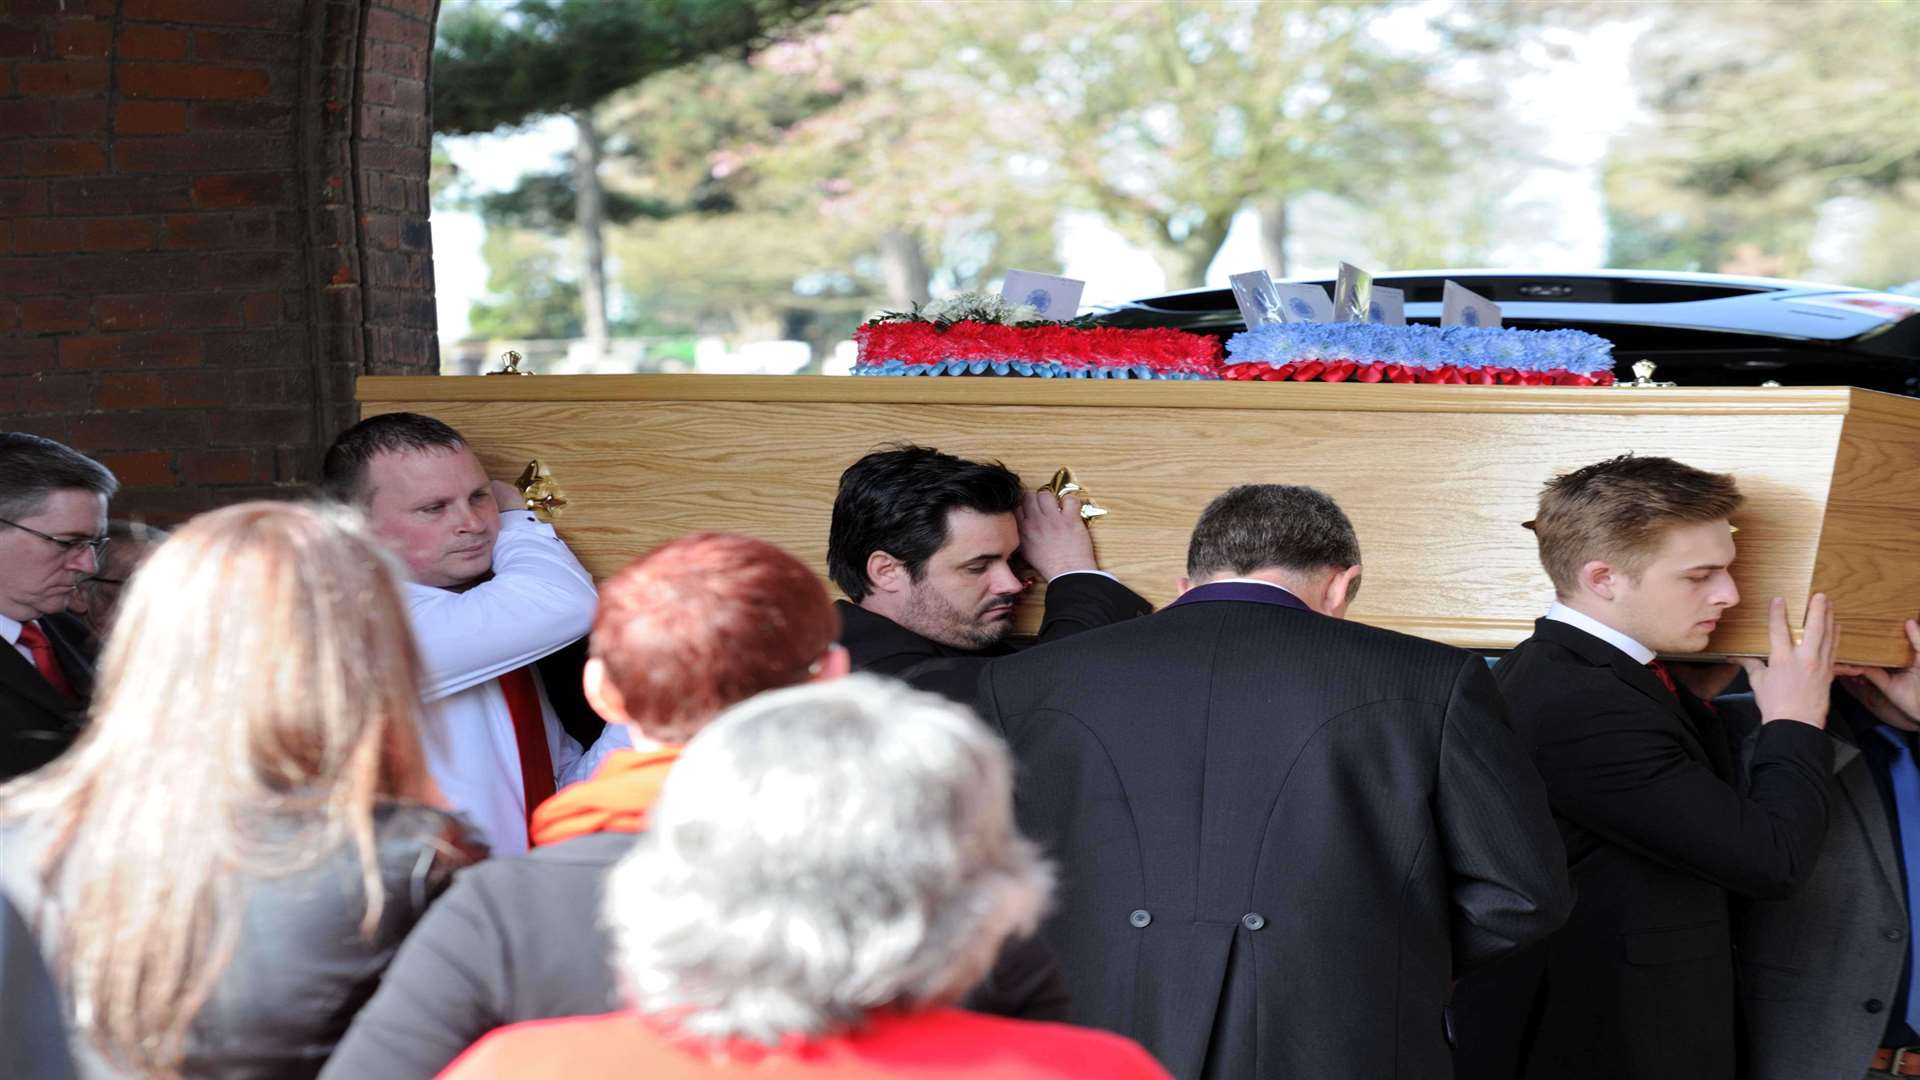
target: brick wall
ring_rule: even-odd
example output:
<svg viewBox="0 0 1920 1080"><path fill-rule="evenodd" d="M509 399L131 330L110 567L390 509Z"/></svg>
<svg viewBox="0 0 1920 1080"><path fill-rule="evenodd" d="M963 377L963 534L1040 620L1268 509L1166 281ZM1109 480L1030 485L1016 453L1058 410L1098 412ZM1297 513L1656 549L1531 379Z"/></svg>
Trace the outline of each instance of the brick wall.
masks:
<svg viewBox="0 0 1920 1080"><path fill-rule="evenodd" d="M42 433L98 455L126 485L116 510L163 521L243 498L292 493L314 478L320 448L354 417L352 379L364 373L432 373L437 367L426 179L428 163L427 76L436 0L5 0L0 3L0 427Z"/></svg>

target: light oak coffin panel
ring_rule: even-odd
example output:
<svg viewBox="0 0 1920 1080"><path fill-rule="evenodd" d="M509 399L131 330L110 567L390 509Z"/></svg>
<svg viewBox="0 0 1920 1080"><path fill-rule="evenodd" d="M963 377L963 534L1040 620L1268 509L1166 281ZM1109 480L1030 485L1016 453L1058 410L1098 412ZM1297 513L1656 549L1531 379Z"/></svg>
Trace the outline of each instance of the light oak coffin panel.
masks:
<svg viewBox="0 0 1920 1080"><path fill-rule="evenodd" d="M556 523L593 572L603 576L656 544L690 531L722 528L762 536L823 567L831 499L841 469L885 442L913 441L962 455L1000 459L1037 485L1063 463L1113 514L1094 525L1103 565L1158 604L1172 599L1189 531L1205 501L1235 482L1308 482L1333 494L1356 522L1367 570L1354 618L1475 648L1506 648L1525 636L1552 596L1522 521L1532 518L1539 486L1554 474L1618 453L1664 454L1737 476L1750 502L1740 515L1736 577L1747 600L1724 620L1712 647L1727 654L1765 652L1765 598L1783 594L1797 619L1811 590L1831 592L1846 624L1842 653L1857 662L1906 663L1898 622L1920 605L1920 574L1909 539L1920 532L1920 402L1848 389L1613 390L1399 386L1162 384L1035 380L668 376L364 378L359 387L366 414L406 408L438 416L465 432L493 472L511 478L532 456L543 460L570 502ZM1023 604L1020 625L1032 629L1038 605Z"/></svg>

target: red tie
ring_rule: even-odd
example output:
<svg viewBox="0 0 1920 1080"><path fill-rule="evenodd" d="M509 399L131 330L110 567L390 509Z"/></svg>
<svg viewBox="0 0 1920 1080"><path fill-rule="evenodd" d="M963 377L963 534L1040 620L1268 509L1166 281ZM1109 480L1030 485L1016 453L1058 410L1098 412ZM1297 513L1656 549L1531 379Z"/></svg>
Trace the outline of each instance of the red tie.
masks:
<svg viewBox="0 0 1920 1080"><path fill-rule="evenodd" d="M512 718L521 769L526 812L530 821L536 807L555 793L554 771L533 666L526 666L503 674L498 680Z"/></svg>
<svg viewBox="0 0 1920 1080"><path fill-rule="evenodd" d="M1679 697L1679 690L1675 680L1665 666L1657 658L1649 661L1647 665L1666 688Z"/></svg>
<svg viewBox="0 0 1920 1080"><path fill-rule="evenodd" d="M73 690L55 656L49 640L42 629L33 620L23 623L18 641L27 647L36 668L49 684L68 698L74 697Z"/></svg>

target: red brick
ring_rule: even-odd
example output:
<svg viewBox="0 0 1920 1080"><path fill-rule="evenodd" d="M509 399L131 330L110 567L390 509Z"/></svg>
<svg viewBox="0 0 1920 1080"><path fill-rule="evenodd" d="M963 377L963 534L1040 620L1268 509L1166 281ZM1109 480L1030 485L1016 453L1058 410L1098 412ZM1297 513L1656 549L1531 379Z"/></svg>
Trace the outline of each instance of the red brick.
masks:
<svg viewBox="0 0 1920 1080"><path fill-rule="evenodd" d="M85 249L92 251L128 251L149 249L154 246L155 228L152 221L144 218L104 218L85 221L83 228Z"/></svg>
<svg viewBox="0 0 1920 1080"><path fill-rule="evenodd" d="M198 334L162 333L158 334L109 334L65 337L58 341L59 364L62 368L79 369L95 368L120 369L187 367L199 365L205 357L205 340Z"/></svg>
<svg viewBox="0 0 1920 1080"><path fill-rule="evenodd" d="M143 487L162 487L174 485L177 481L173 465L175 454L167 451L142 451L106 454L99 459L123 485Z"/></svg>
<svg viewBox="0 0 1920 1080"><path fill-rule="evenodd" d="M21 254L47 254L81 250L83 243L83 231L80 221L64 218L17 219L13 237L14 250Z"/></svg>
<svg viewBox="0 0 1920 1080"><path fill-rule="evenodd" d="M277 28L290 31L298 29L304 5L298 0L125 0L124 15L130 19L163 22L193 23L240 27Z"/></svg>
<svg viewBox="0 0 1920 1080"><path fill-rule="evenodd" d="M166 247L191 249L225 247L231 242L233 214L188 214L168 216L164 222L164 243Z"/></svg>
<svg viewBox="0 0 1920 1080"><path fill-rule="evenodd" d="M84 401L86 377L81 375L33 372L10 376L0 376L0 412L18 414L65 412Z"/></svg>
<svg viewBox="0 0 1920 1080"><path fill-rule="evenodd" d="M301 260L298 253L278 250L210 254L200 260L196 280L201 288L260 290L275 287L295 287L301 284Z"/></svg>
<svg viewBox="0 0 1920 1080"><path fill-rule="evenodd" d="M96 311L99 328L108 331L191 329L242 325L243 298L234 294L191 292L109 297L97 300Z"/></svg>
<svg viewBox="0 0 1920 1080"><path fill-rule="evenodd" d="M202 369L175 369L171 370L106 373L99 377L93 399L96 406L103 409L128 409L202 407L221 404L230 398L218 373Z"/></svg>
<svg viewBox="0 0 1920 1080"><path fill-rule="evenodd" d="M196 58L203 61L253 61L284 64L296 60L299 55L299 38L296 34L232 31L196 30L193 34L193 51Z"/></svg>
<svg viewBox="0 0 1920 1080"><path fill-rule="evenodd" d="M75 444L93 450L150 450L194 447L202 444L206 433L201 411L166 410L154 411L95 413L74 418L72 426L72 439Z"/></svg>
<svg viewBox="0 0 1920 1080"><path fill-rule="evenodd" d="M155 135L183 133L186 129L187 105L181 102L123 101L116 106L114 118L114 131L121 135Z"/></svg>
<svg viewBox="0 0 1920 1080"><path fill-rule="evenodd" d="M116 44L116 55L123 60L176 60L187 56L188 34L182 30L140 25L130 25L123 28Z"/></svg>
<svg viewBox="0 0 1920 1080"><path fill-rule="evenodd" d="M54 181L52 185L51 206L55 214L157 213L190 208L194 202L189 192L190 178L157 176L153 177L101 177Z"/></svg>
<svg viewBox="0 0 1920 1080"><path fill-rule="evenodd" d="M8 301L0 300L0 332L9 332L19 328L20 322L22 305Z"/></svg>
<svg viewBox="0 0 1920 1080"><path fill-rule="evenodd" d="M105 150L100 143L88 140L57 140L47 139L0 144L0 161L7 161L17 176L49 176L72 175L104 171L107 164Z"/></svg>
<svg viewBox="0 0 1920 1080"><path fill-rule="evenodd" d="M52 101L35 99L0 99L0 138L21 138L51 134L55 129L55 112Z"/></svg>
<svg viewBox="0 0 1920 1080"><path fill-rule="evenodd" d="M365 67L371 71L418 80L425 79L427 74L427 50L419 45L369 41L366 45L367 60Z"/></svg>
<svg viewBox="0 0 1920 1080"><path fill-rule="evenodd" d="M300 364L304 362L307 339L306 327L283 327L275 329L259 329L211 334L207 335L206 358L209 365L252 368L263 366ZM356 341L359 334L358 325L350 328Z"/></svg>
<svg viewBox="0 0 1920 1080"><path fill-rule="evenodd" d="M41 34L34 30L9 26L0 26L0 59L12 59L45 56Z"/></svg>
<svg viewBox="0 0 1920 1080"><path fill-rule="evenodd" d="M283 308L280 292L262 292L247 295L244 302L243 311L244 321L249 325L265 325L281 322Z"/></svg>
<svg viewBox="0 0 1920 1080"><path fill-rule="evenodd" d="M31 295L43 295L60 291L61 285L59 275L49 272L48 259L27 257L0 258L0 295L15 297Z"/></svg>
<svg viewBox="0 0 1920 1080"><path fill-rule="evenodd" d="M130 97L205 99L255 98L266 95L272 85L267 69L256 67L235 67L189 64L159 64L140 62L124 62L119 65L119 92Z"/></svg>
<svg viewBox="0 0 1920 1080"><path fill-rule="evenodd" d="M311 438L313 416L305 407L234 410L223 412L219 422L208 429L206 446L269 446L286 443L302 443Z"/></svg>
<svg viewBox="0 0 1920 1080"><path fill-rule="evenodd" d="M44 263L42 272L58 280L58 291L75 294L94 295L174 292L193 289L203 255L177 253L134 253L65 255Z"/></svg>
<svg viewBox="0 0 1920 1080"><path fill-rule="evenodd" d="M293 127L294 107L290 104L265 101L200 102L192 105L190 126L197 131L246 131L289 132Z"/></svg>
<svg viewBox="0 0 1920 1080"><path fill-rule="evenodd" d="M280 205L285 199L284 174L276 171L246 174L216 175L201 177L192 183L192 200L194 205L203 208L259 207Z"/></svg>
<svg viewBox="0 0 1920 1080"><path fill-rule="evenodd" d="M18 306L18 324L24 331L38 333L72 333L90 329L89 303L85 300L69 298L24 299Z"/></svg>
<svg viewBox="0 0 1920 1080"><path fill-rule="evenodd" d="M188 450L178 454L178 472L182 481L189 484L234 484L270 482L273 478L270 470L257 468L255 451L244 449L227 449L223 450Z"/></svg>
<svg viewBox="0 0 1920 1080"><path fill-rule="evenodd" d="M217 133L180 136L138 137L120 139L115 142L113 156L115 168L123 172L189 173L207 170L236 171L283 167L293 156L290 139L278 137L262 137L236 133Z"/></svg>
<svg viewBox="0 0 1920 1080"><path fill-rule="evenodd" d="M15 74L19 92L25 96L52 96L92 94L104 91L109 84L109 65L103 61L58 61L47 63L24 63L17 65Z"/></svg>
<svg viewBox="0 0 1920 1080"><path fill-rule="evenodd" d="M47 206L47 184L42 180L0 180L0 217L32 216L45 213Z"/></svg>
<svg viewBox="0 0 1920 1080"><path fill-rule="evenodd" d="M105 57L111 54L113 41L113 26L106 21L86 20L68 20L57 29L53 38L53 55L60 58L77 57Z"/></svg>
<svg viewBox="0 0 1920 1080"><path fill-rule="evenodd" d="M8 0L5 10L7 14L19 18L34 16L59 16L65 18L87 15L108 16L115 14L117 0Z"/></svg>
<svg viewBox="0 0 1920 1080"><path fill-rule="evenodd" d="M426 21L409 19L392 11L370 6L364 17L364 38L370 41L392 42L423 47L431 40L432 28Z"/></svg>
<svg viewBox="0 0 1920 1080"><path fill-rule="evenodd" d="M56 107L55 123L59 130L65 133L90 133L104 131L107 125L108 110L106 101L102 99L74 99L61 101Z"/></svg>
<svg viewBox="0 0 1920 1080"><path fill-rule="evenodd" d="M54 366L56 337L36 337L16 334L0 337L0 373L31 373L43 371Z"/></svg>

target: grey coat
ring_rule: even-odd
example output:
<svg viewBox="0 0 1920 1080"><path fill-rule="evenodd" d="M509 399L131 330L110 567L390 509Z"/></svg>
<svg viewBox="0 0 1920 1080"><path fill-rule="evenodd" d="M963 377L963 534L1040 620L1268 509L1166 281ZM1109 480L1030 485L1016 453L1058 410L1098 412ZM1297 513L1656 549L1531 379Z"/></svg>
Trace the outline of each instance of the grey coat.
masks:
<svg viewBox="0 0 1920 1080"><path fill-rule="evenodd" d="M1835 743L1828 833L1814 870L1798 890L1782 900L1749 901L1736 913L1737 989L1742 1019L1741 1047L1746 1080L1823 1080L1862 1077L1885 1032L1907 949L1908 920L1903 879L1885 804L1846 716L1858 707L1837 688L1828 729Z"/></svg>

